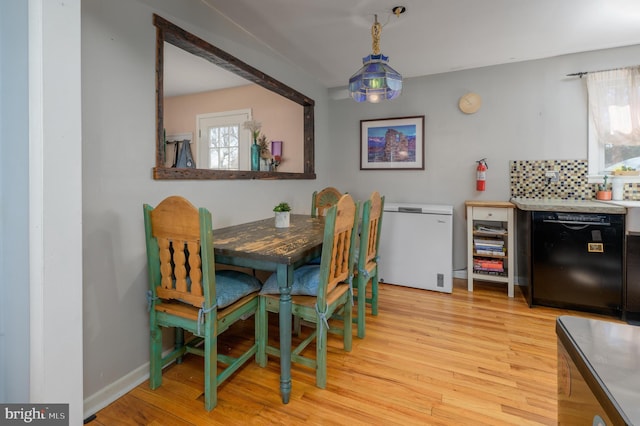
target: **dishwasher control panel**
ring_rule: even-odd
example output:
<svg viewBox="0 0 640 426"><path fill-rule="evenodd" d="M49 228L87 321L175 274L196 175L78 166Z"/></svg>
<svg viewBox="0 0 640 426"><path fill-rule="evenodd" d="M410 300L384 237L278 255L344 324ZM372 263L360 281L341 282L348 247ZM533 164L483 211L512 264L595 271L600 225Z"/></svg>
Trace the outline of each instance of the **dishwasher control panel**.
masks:
<svg viewBox="0 0 640 426"><path fill-rule="evenodd" d="M589 213L577 213L555 212L534 212L534 221L541 222L576 224L592 224L609 225L611 221L610 220L611 215L607 214Z"/></svg>

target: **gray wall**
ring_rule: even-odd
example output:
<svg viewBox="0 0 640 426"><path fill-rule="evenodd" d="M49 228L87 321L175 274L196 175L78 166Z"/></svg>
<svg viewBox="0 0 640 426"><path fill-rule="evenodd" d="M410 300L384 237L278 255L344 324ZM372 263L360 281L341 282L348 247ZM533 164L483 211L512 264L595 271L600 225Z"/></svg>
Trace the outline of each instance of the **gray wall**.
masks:
<svg viewBox="0 0 640 426"><path fill-rule="evenodd" d="M0 180L0 278L0 357L0 402L24 402L29 400L29 273L29 237L28 220L29 216L28 121L28 48L27 2L20 0L0 1L0 94Z"/></svg>
<svg viewBox="0 0 640 426"><path fill-rule="evenodd" d="M464 212L464 200L509 200L510 194L508 165L510 160L549 159L587 159L587 124L586 91L583 80L565 75L573 72L605 69L637 64L640 46L633 46L484 68L406 79L401 97L391 102L376 104L356 104L352 99L339 99L344 91L332 89L329 120L333 154L330 166L333 183L362 199L375 189L384 194L389 202L441 203L454 205L454 270L466 269L466 235ZM425 147L426 159L424 171L359 171L360 120L425 115ZM457 109L458 98L469 91L480 94L484 102L477 114L467 115ZM487 191L475 191L475 161L485 157L488 162Z"/></svg>
<svg viewBox="0 0 640 426"><path fill-rule="evenodd" d="M85 411L127 389L148 371L148 322L145 297L147 282L142 213L142 203L156 204L170 194L179 194L212 211L215 228L270 216L273 205L282 200L291 203L295 212L309 213L311 191L331 184L364 200L374 188L383 192L389 201L444 203L455 205L454 248L454 268L465 268L464 199L509 199L508 163L509 159L586 158L586 97L580 80L564 78L566 73L628 65L640 54L640 46L410 79L406 79L404 94L396 101L376 105L358 104L349 99L333 99L341 90L327 91L302 71L296 69L195 0L83 0L82 5L83 172L84 362ZM316 100L316 169L319 179L312 181L154 181L151 177L155 147L154 62L155 32L150 15L155 12L189 30ZM425 149L427 158L425 171L359 171L359 119L426 115ZM485 101L479 113L468 116L457 111L457 99L468 90L478 92ZM488 191L480 195L474 189L475 160L487 156L489 164ZM359 60L354 58L354 72Z"/></svg>

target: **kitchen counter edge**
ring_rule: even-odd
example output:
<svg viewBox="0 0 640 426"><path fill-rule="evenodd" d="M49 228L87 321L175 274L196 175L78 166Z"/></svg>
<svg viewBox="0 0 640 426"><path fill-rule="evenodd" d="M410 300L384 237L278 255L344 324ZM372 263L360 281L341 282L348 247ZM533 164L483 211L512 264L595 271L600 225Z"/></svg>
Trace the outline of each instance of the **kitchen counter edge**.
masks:
<svg viewBox="0 0 640 426"><path fill-rule="evenodd" d="M511 198L511 202L520 210L533 211L550 211L571 212L594 213L617 214L627 214L627 209L623 206L617 205L610 203L593 200L574 200L543 198L532 199L524 198Z"/></svg>

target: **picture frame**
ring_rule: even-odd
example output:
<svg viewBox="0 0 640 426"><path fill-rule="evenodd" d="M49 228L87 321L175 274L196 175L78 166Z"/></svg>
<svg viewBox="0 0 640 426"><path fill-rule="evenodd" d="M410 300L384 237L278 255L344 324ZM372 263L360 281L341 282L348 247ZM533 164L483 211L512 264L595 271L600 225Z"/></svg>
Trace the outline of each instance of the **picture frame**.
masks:
<svg viewBox="0 0 640 426"><path fill-rule="evenodd" d="M360 120L360 170L424 170L424 116L417 116L364 120Z"/></svg>

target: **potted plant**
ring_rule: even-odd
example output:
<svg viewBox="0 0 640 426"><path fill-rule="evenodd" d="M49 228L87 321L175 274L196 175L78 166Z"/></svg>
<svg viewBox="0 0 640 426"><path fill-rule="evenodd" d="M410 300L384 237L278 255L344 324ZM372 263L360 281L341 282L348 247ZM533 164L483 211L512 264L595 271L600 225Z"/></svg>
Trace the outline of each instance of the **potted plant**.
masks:
<svg viewBox="0 0 640 426"><path fill-rule="evenodd" d="M285 228L289 227L290 221L290 214L291 208L287 202L281 202L272 209L275 213L275 224L276 228Z"/></svg>
<svg viewBox="0 0 640 426"><path fill-rule="evenodd" d="M640 175L640 171L637 170L633 167L623 165L613 170L613 175L616 176L636 176Z"/></svg>
<svg viewBox="0 0 640 426"><path fill-rule="evenodd" d="M598 185L598 189L596 193L596 199L599 200L611 200L612 198L612 193L610 188L607 182L608 178L608 175L605 175L603 179L603 183Z"/></svg>

